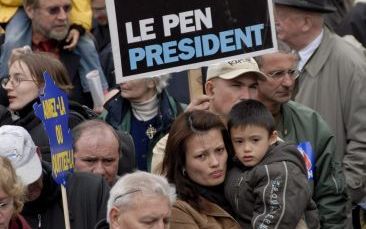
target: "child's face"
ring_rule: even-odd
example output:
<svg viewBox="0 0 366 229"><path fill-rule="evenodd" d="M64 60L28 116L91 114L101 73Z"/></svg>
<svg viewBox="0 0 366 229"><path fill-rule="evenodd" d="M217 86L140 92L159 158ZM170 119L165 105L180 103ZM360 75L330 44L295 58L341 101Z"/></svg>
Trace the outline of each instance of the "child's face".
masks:
<svg viewBox="0 0 366 229"><path fill-rule="evenodd" d="M257 126L245 126L247 127L237 126L239 127L234 127L230 129L231 139L233 145L236 157L247 167L252 167L258 164L262 160L268 149L270 145L271 145L277 141L277 132L269 133L265 128Z"/></svg>

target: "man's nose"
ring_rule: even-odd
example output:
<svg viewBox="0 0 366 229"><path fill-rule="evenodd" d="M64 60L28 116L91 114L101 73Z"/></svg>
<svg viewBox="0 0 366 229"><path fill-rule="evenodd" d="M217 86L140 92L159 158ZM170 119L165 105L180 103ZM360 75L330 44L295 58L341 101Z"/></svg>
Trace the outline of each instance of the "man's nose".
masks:
<svg viewBox="0 0 366 229"><path fill-rule="evenodd" d="M287 73L284 77L282 81L282 85L285 86L289 87L293 86L293 85L295 81L293 77L289 74Z"/></svg>
<svg viewBox="0 0 366 229"><path fill-rule="evenodd" d="M104 176L105 176L105 169L102 163L103 162L97 162L94 166L92 170L92 173L97 174Z"/></svg>
<svg viewBox="0 0 366 229"><path fill-rule="evenodd" d="M60 11L57 15L57 18L60 20L67 20L68 18L68 12L66 12L63 8L62 6L60 9Z"/></svg>
<svg viewBox="0 0 366 229"><path fill-rule="evenodd" d="M240 100L246 100L251 98L250 92L248 87L242 87L240 95Z"/></svg>

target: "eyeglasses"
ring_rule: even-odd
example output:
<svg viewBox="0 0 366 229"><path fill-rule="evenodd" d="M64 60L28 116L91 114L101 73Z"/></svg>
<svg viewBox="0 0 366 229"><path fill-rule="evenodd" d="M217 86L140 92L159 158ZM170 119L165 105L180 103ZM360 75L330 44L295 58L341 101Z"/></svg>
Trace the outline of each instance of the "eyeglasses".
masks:
<svg viewBox="0 0 366 229"><path fill-rule="evenodd" d="M295 79L299 77L300 72L298 70L294 69L290 69L286 70L280 70L271 72L267 74L267 76L275 80L283 79L287 74L293 79Z"/></svg>
<svg viewBox="0 0 366 229"><path fill-rule="evenodd" d="M114 203L119 199L127 195L135 193L141 191L140 189L134 189L132 190L127 192L119 195L115 197L113 203Z"/></svg>
<svg viewBox="0 0 366 229"><path fill-rule="evenodd" d="M49 15L55 16L56 15L60 14L62 8L65 13L69 13L72 7L71 8L71 4L65 4L67 5L59 6L52 6L45 8Z"/></svg>
<svg viewBox="0 0 366 229"><path fill-rule="evenodd" d="M106 6L98 7L93 7L92 5L92 10L97 12L106 11Z"/></svg>
<svg viewBox="0 0 366 229"><path fill-rule="evenodd" d="M34 80L31 80L21 79L19 76L15 75L11 77L9 76L7 76L1 79L1 84L2 88L6 89L5 88L6 86L10 81L12 84L12 85L14 88L19 86L20 83L24 81L33 81L34 83Z"/></svg>

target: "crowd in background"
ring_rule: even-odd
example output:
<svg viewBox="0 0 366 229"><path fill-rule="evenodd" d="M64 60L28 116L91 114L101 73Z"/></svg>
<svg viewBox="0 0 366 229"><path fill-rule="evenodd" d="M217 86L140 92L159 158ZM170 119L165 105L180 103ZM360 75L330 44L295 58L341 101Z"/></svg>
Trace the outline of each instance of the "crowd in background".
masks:
<svg viewBox="0 0 366 229"><path fill-rule="evenodd" d="M168 228L176 229L218 228L366 228L366 49L366 36L365 32L366 2L347 0L273 0L273 5L278 46L278 51L247 59L235 59L207 66L202 87L205 94L192 98L188 105L173 96L167 88L172 75L151 76L116 84L110 34L105 0L0 0L0 229L65 228L64 214L68 214L71 227L76 229L105 228L119 229ZM68 174L66 189L68 212L62 206L62 191L53 179L49 138L41 120L36 116L33 106L39 99L45 85L44 71L48 72L57 86L68 94L69 102L69 125L73 138L75 173ZM99 74L105 99L103 107L97 107L93 102L86 75L96 69Z"/></svg>

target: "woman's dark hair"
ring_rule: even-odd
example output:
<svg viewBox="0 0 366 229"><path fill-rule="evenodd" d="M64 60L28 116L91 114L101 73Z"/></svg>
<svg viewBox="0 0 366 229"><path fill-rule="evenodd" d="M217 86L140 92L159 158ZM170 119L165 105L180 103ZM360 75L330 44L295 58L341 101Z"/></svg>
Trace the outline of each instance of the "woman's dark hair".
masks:
<svg viewBox="0 0 366 229"><path fill-rule="evenodd" d="M208 132L209 131L215 129L221 131L222 135L228 155L228 163L231 159L233 154L230 138L225 126L218 116L208 111L194 111L181 114L173 123L170 130L165 151L165 154L163 162L162 173L165 174L169 182L175 184L178 197L187 202L193 207L197 209L201 209L200 204L200 200L197 185L192 181L189 178L186 174L183 174L183 168L185 167L187 150L186 145L187 140L193 136Z"/></svg>
<svg viewBox="0 0 366 229"><path fill-rule="evenodd" d="M269 111L265 106L265 105L260 102L255 100L250 99L248 100L244 100L234 105L232 109L229 114L228 121L228 127L229 133L232 128L239 127L256 126L265 128L271 135L275 129L275 123L272 115Z"/></svg>

